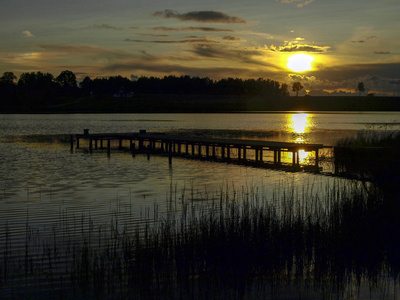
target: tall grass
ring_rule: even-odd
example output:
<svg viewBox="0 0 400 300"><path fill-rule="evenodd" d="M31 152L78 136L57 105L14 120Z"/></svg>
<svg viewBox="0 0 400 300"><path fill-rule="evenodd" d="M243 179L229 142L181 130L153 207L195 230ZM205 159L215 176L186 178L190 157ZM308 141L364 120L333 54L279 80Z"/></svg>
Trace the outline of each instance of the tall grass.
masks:
<svg viewBox="0 0 400 300"><path fill-rule="evenodd" d="M205 299L226 298L238 299L249 298L305 298L309 299L357 297L365 284L370 290L377 289L384 296L394 288L400 269L400 235L399 204L389 199L372 185L366 190L355 183L344 186L336 185L327 189L324 199L319 195L296 193L294 188L275 195L270 199L266 199L255 189L246 190L228 195L221 193L219 199L203 202L183 200L181 214L165 214L155 221L148 219L138 222L133 235L126 229L121 230L116 218L107 229L100 227L81 228L81 233L66 227L47 239L39 239L39 233L27 226L27 236L24 255L12 254L11 236L6 235L0 278L2 294L5 298L43 295L82 298L154 298L158 299L185 298Z"/></svg>
<svg viewBox="0 0 400 300"><path fill-rule="evenodd" d="M400 132L393 132L384 131L380 132L370 132L365 134L359 135L355 138L349 138L338 141L334 149L335 165L336 171L362 180L370 180L379 186L387 193L391 193L393 196L399 193L400 172L398 172L400 165Z"/></svg>

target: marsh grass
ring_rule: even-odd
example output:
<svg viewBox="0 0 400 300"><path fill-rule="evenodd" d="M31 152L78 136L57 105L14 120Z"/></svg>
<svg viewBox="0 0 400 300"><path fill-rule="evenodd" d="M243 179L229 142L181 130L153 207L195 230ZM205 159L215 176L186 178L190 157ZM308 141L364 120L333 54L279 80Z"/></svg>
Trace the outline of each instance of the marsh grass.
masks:
<svg viewBox="0 0 400 300"><path fill-rule="evenodd" d="M387 193L394 195L399 193L400 174L398 171L400 167L400 133L393 131L381 131L377 132L369 132L359 135L355 138L344 139L338 142L334 149L335 165L337 172L351 176L361 180L368 180L373 182L379 186Z"/></svg>
<svg viewBox="0 0 400 300"><path fill-rule="evenodd" d="M241 299L246 298L269 299L308 299L357 298L366 287L370 295L378 294L378 298L395 296L396 284L400 269L400 233L399 205L372 185L365 189L357 183L327 187L323 198L311 190L278 189L269 200L256 188L243 188L232 193L222 193L208 201L194 201L182 193L180 211L173 210L164 214L144 215L142 220L135 222L133 231L119 223L118 215L106 226L98 226L88 217L83 215L75 221L73 226L67 227L61 222L53 227L53 235L43 237L38 230L31 228L27 219L24 247L13 244L10 228L6 225L2 248L2 259L0 280L1 296L11 298L41 298L45 297L104 298L166 299L179 298L211 299L220 298ZM169 201L177 201L176 193ZM14 251L14 247L23 252Z"/></svg>

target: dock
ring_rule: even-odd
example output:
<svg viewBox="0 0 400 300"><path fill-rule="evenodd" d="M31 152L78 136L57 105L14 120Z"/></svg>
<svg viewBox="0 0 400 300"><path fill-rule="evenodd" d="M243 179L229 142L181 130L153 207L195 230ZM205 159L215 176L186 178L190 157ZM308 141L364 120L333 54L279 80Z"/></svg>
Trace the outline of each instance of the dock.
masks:
<svg viewBox="0 0 400 300"><path fill-rule="evenodd" d="M171 135L164 133L152 133L142 129L138 132L128 133L99 133L91 134L86 128L83 134L77 134L71 135L71 151L81 147L81 140L87 141L88 149L90 153L97 149L107 150L107 155L110 156L112 149L127 150L134 156L137 154L158 155L163 155L168 156L170 165L172 162L172 157L183 157L193 159L198 159L225 162L262 167L267 167L279 169L288 169L292 171L300 171L305 169L315 171L319 171L319 150L325 147L321 144L311 144L255 140L200 137L188 137ZM301 165L299 153L301 150L315 153L315 161L314 165ZM291 153L291 162L282 162L282 155L285 151Z"/></svg>

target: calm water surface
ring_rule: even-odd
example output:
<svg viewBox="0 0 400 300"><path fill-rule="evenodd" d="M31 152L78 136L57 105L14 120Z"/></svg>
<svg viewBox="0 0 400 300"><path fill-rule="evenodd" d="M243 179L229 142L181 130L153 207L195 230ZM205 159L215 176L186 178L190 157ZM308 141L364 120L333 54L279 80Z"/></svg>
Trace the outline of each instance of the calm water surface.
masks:
<svg viewBox="0 0 400 300"><path fill-rule="evenodd" d="M43 115L0 115L0 249L5 249L6 239L8 249L12 249L12 255L23 257L28 234L32 239L32 228L43 236L55 236L59 233L74 232L76 227L100 226L108 226L117 219L120 227L133 225L146 216L151 218L155 212L162 214L172 207L179 209L179 205L183 200L193 203L203 203L218 199L221 193L234 194L257 194L262 199L279 199L279 194L294 190L300 197L325 192L327 186L345 181L325 176L305 173L290 173L219 163L174 158L172 165L168 165L168 158L154 156L149 159L142 154L133 158L128 154L114 151L109 159L104 152L87 153L83 150L70 152L69 144L43 137L79 133L88 128L91 133L110 132L134 132L144 129L148 131L216 130L220 132L226 130L240 131L240 137L292 142L319 143L332 146L339 138L356 136L363 132L400 129L400 113L246 113L241 114L101 114ZM10 291L4 294L10 296Z"/></svg>
<svg viewBox="0 0 400 300"><path fill-rule="evenodd" d="M165 132L179 130L243 130L243 139L248 132L273 132L261 138L269 140L332 144L339 138L354 136L365 131L400 130L400 113L245 113L241 114L95 114L49 115L0 115L0 229L4 228L6 224L16 232L23 233L28 216L30 225L42 228L50 227L59 220L60 214L67 212L71 215L89 214L94 221L100 224L109 221L117 211L122 215L127 212L138 218L153 209L155 201L161 212L165 210L167 200L184 198L196 201L217 198L221 191L242 191L256 186L267 198L278 188L286 188L289 184L301 190L306 185L311 185L316 191L335 179L303 173L288 173L219 163L174 159L171 167L165 157L151 157L149 161L145 156L138 155L134 158L125 153L113 153L109 159L104 152L89 154L84 151L69 152L69 144L41 142L40 136L79 133L87 127L91 133L108 132L134 132L142 129ZM21 138L28 135L34 136L28 141ZM0 230L0 239L4 239L4 230Z"/></svg>

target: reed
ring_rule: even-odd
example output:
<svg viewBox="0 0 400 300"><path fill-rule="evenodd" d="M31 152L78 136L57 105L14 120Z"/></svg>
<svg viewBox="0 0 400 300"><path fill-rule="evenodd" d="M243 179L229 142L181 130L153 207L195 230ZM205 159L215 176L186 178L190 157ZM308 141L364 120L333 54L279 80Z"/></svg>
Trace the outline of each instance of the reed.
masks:
<svg viewBox="0 0 400 300"><path fill-rule="evenodd" d="M278 192L269 200L256 188L247 188L231 193L223 193L207 201L195 201L181 197L182 209L151 218L145 215L143 220L136 222L133 234L125 227L121 227L116 216L108 226L96 226L82 215L76 227L81 231L54 226L53 236L47 239L39 238L39 233L27 224L27 237L23 255L13 254L9 227L5 228L7 235L1 268L1 296L9 297L32 296L39 290L45 290L41 295L81 298L192 298L200 299L221 298L305 298L309 299L357 297L364 285L380 294L393 296L392 290L400 272L400 235L399 206L373 185L365 189L356 183L344 185L338 184L328 188L323 199L319 194L304 195L293 188ZM176 201L176 195L169 200Z"/></svg>
<svg viewBox="0 0 400 300"><path fill-rule="evenodd" d="M398 171L400 164L400 158L399 154L400 144L400 132L380 131L382 132L369 132L359 135L355 138L350 138L344 139L338 142L334 149L335 165L336 171L358 179L372 181L383 189L382 190L393 195L398 194L399 190L399 185L400 175Z"/></svg>

